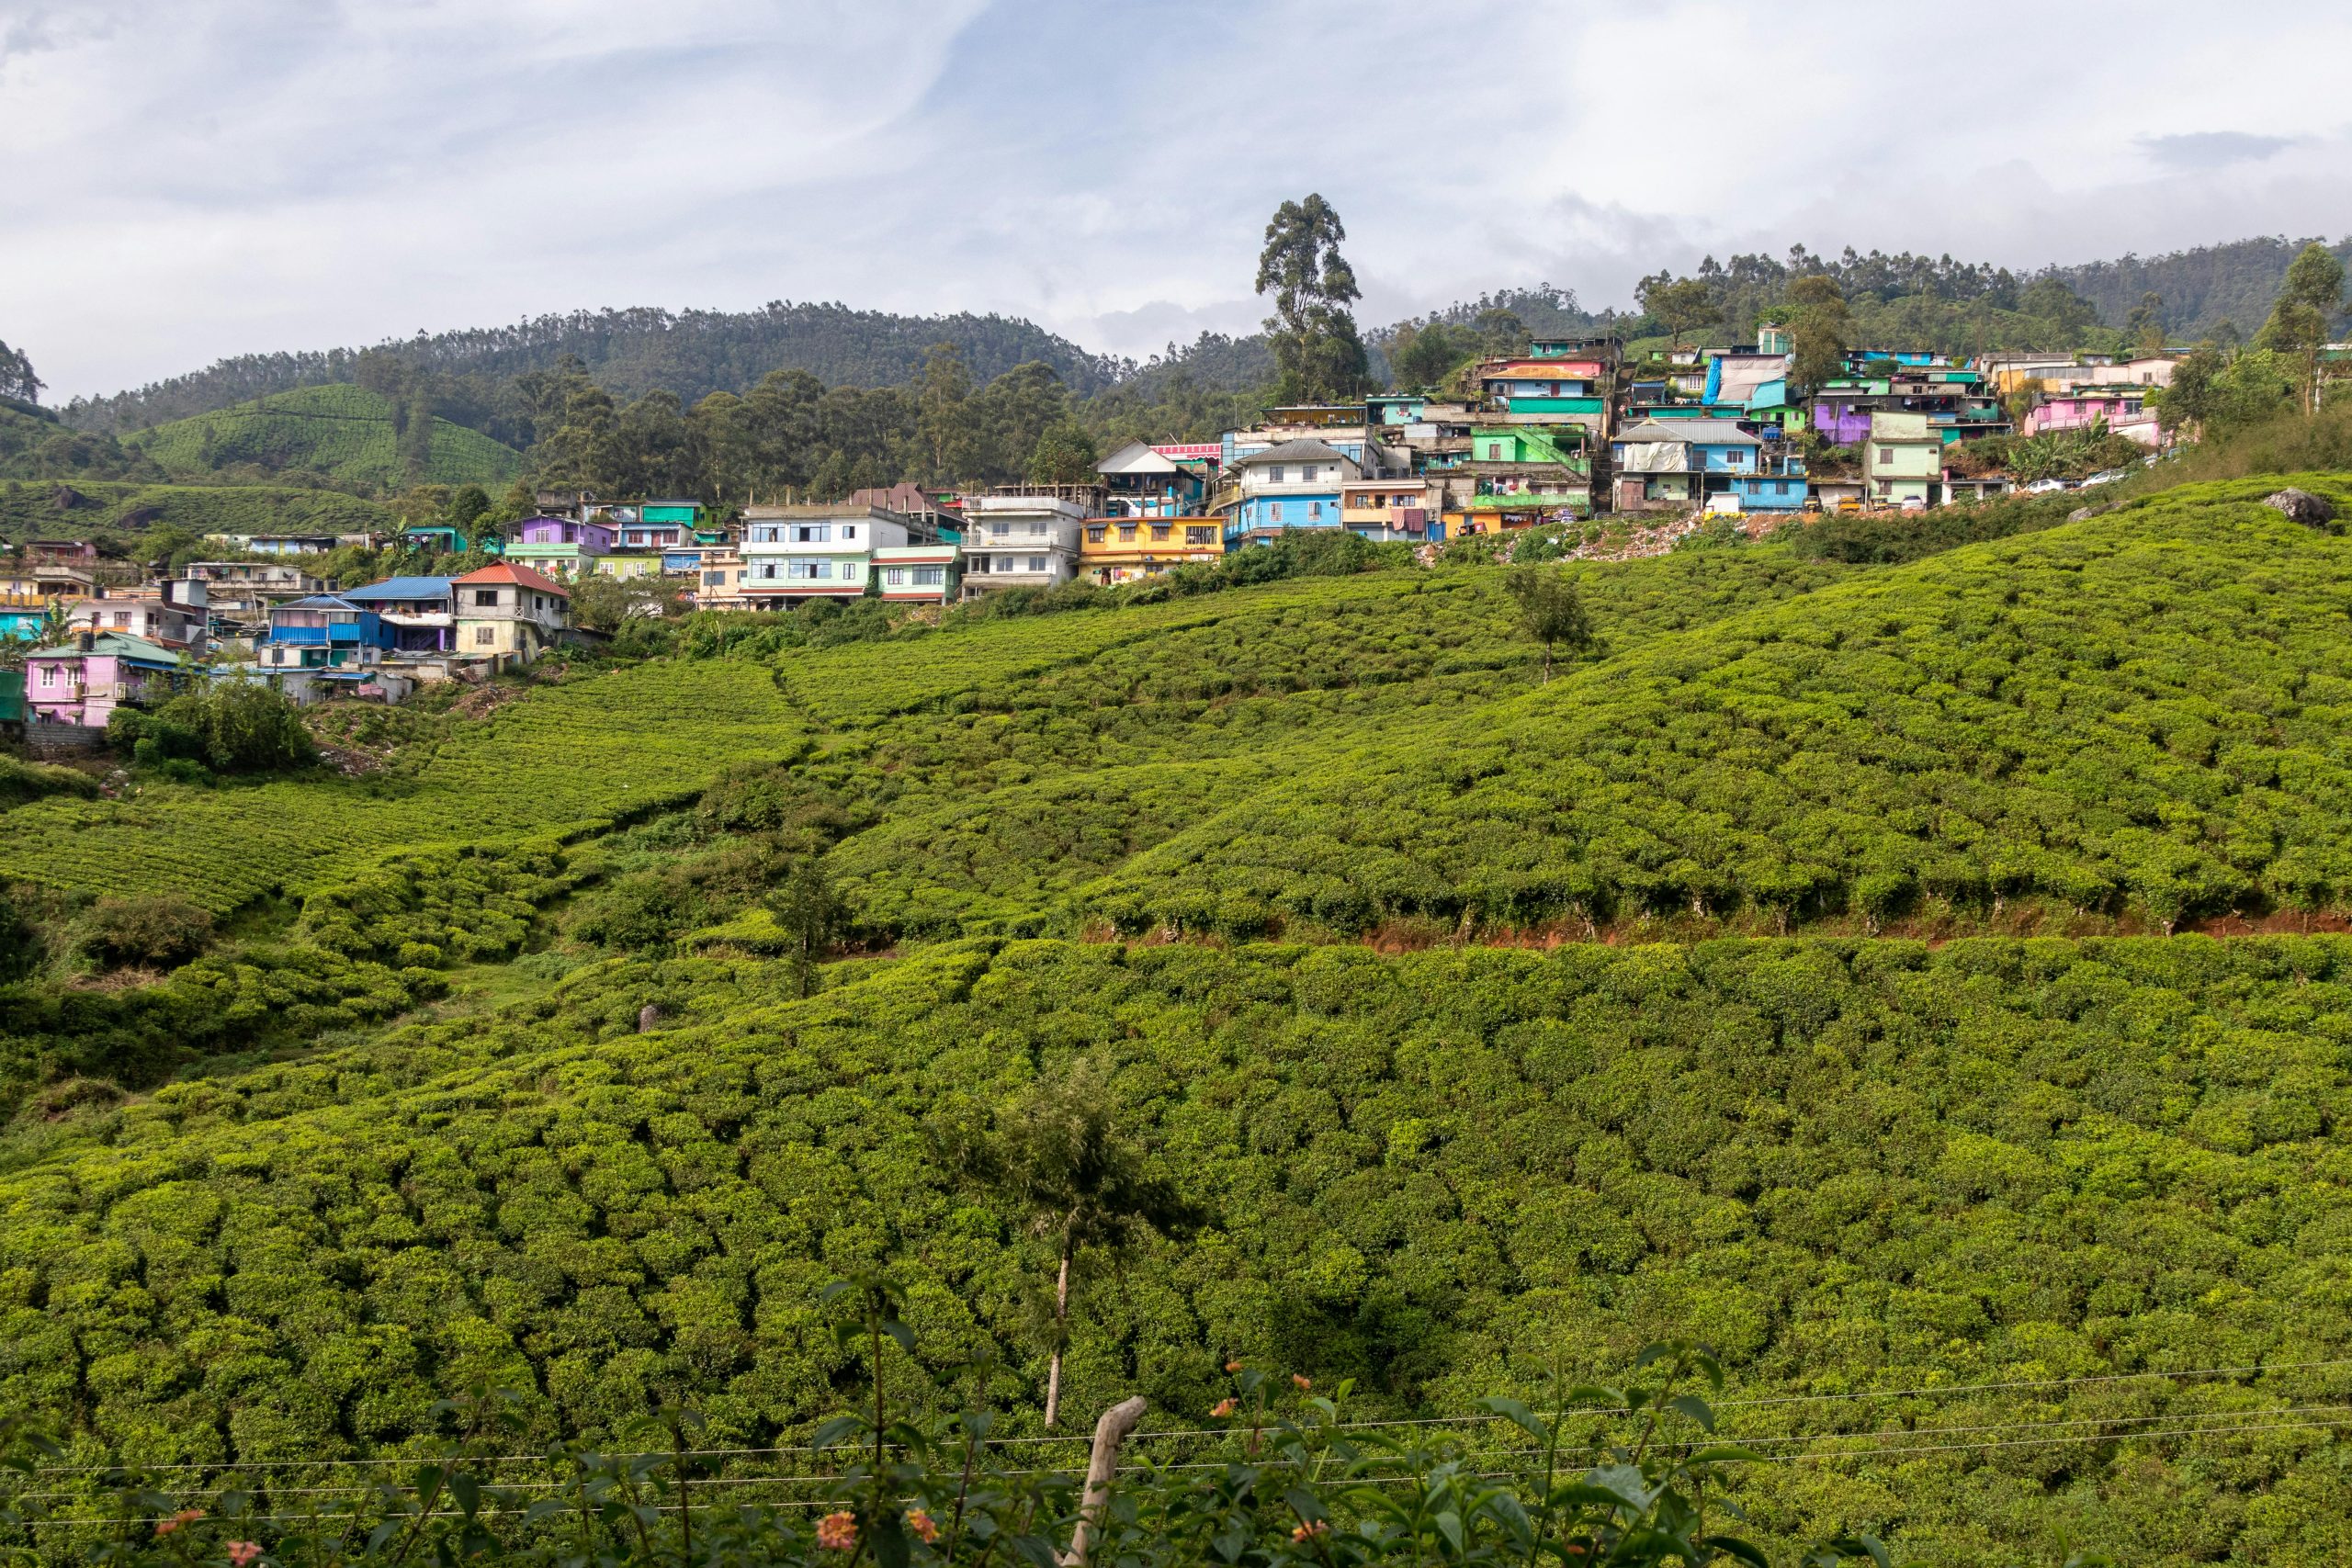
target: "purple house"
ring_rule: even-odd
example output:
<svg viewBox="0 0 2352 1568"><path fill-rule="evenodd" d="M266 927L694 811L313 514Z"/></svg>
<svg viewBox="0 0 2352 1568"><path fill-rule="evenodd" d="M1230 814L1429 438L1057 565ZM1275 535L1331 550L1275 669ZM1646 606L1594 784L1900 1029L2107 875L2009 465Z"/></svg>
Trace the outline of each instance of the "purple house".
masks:
<svg viewBox="0 0 2352 1568"><path fill-rule="evenodd" d="M542 515L524 520L505 552L505 558L564 579L576 579L588 562L613 550L617 538L616 528L606 523Z"/></svg>
<svg viewBox="0 0 2352 1568"><path fill-rule="evenodd" d="M37 649L26 658L26 694L28 711L34 721L103 728L118 705L166 695L189 668L181 655L145 639L124 633L84 631L66 644Z"/></svg>

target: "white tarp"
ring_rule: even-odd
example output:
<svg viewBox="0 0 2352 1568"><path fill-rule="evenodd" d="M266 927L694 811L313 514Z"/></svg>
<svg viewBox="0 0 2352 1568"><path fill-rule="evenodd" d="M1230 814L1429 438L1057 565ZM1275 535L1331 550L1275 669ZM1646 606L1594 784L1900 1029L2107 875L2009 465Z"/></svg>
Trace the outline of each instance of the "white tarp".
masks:
<svg viewBox="0 0 2352 1568"><path fill-rule="evenodd" d="M1687 457L1687 444L1682 442L1638 442L1626 444L1618 468L1621 472L1644 473L1665 473L1687 471L1690 466Z"/></svg>

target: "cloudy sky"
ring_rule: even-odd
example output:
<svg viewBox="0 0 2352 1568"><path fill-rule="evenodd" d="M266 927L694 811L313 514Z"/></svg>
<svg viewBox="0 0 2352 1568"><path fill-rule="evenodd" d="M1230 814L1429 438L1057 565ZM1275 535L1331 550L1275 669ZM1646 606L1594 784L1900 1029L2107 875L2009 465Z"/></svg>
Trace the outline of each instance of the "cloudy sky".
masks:
<svg viewBox="0 0 2352 1568"><path fill-rule="evenodd" d="M1320 190L1342 213L1373 322L1498 287L1553 281L1594 305L1625 301L1638 275L1736 249L1905 248L2029 266L2268 233L2352 232L2352 127L2339 94L2294 90L2289 61L2352 62L2352 7L2148 0L2132 8L1982 0L1961 9L1894 4L1385 0L0 0L0 338L28 350L59 400L165 377L237 352L322 347L596 305L745 308L779 298L910 311L992 310L1028 316L1093 348L1142 355L1204 329L1249 330L1264 311L1247 293L1264 217L1281 198ZM1671 155L1697 132L1713 150Z"/></svg>

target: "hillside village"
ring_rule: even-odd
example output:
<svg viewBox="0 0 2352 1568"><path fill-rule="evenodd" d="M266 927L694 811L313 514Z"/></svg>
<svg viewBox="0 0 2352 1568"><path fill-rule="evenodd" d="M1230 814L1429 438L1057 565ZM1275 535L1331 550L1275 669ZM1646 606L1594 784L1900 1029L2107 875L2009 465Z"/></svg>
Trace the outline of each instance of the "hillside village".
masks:
<svg viewBox="0 0 2352 1568"><path fill-rule="evenodd" d="M32 540L0 582L0 636L26 643L20 719L71 750L69 730L103 731L116 707L164 694L199 671L268 682L299 705L338 694L397 701L427 682L514 669L565 644L598 640L571 612L575 587L591 576L660 586L683 608L756 612L873 596L892 604L944 606L1017 588L1132 584L1306 530L1440 550L1453 542L1543 527L1613 525L1623 554L1662 548L1701 520L1724 519L1753 532L1820 513L1907 512L2121 478L2120 467L2074 479L2027 477L2002 465L2013 436L2076 435L2095 452L2157 457L2177 435L2158 416L2181 352L1985 355L1968 360L1916 349L1857 349L1809 396L1792 390L1789 331L1767 323L1752 345L1628 352L1613 334L1540 339L1468 367L1447 393L1377 393L1355 401L1280 407L1213 442L1129 443L1095 463L1093 483L1020 483L950 491L904 482L832 502L609 498L582 491L534 492L532 514L472 537L448 521L420 523L398 534L214 534L220 557L138 581L85 540ZM492 564L335 587L305 565L344 547L399 550L428 562L472 548Z"/></svg>

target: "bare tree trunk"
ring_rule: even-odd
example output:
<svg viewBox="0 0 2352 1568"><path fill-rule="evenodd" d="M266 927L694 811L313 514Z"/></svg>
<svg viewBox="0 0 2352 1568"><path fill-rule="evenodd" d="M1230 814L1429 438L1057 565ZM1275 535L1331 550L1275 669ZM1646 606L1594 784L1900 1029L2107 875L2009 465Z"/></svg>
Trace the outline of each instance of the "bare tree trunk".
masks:
<svg viewBox="0 0 2352 1568"><path fill-rule="evenodd" d="M1147 1410L1147 1401L1138 1394L1122 1402L1102 1414L1095 1430L1079 1520L1074 1530L1070 1549L1059 1559L1064 1568L1083 1568L1107 1502L1108 1488L1115 1474L1121 1448Z"/></svg>
<svg viewBox="0 0 2352 1568"><path fill-rule="evenodd" d="M1048 1431L1054 1428L1057 1416L1064 1348L1066 1340L1070 1263L1070 1250L1066 1241L1061 1253L1057 1288L1055 1339L1050 1362L1048 1392L1044 1425Z"/></svg>

